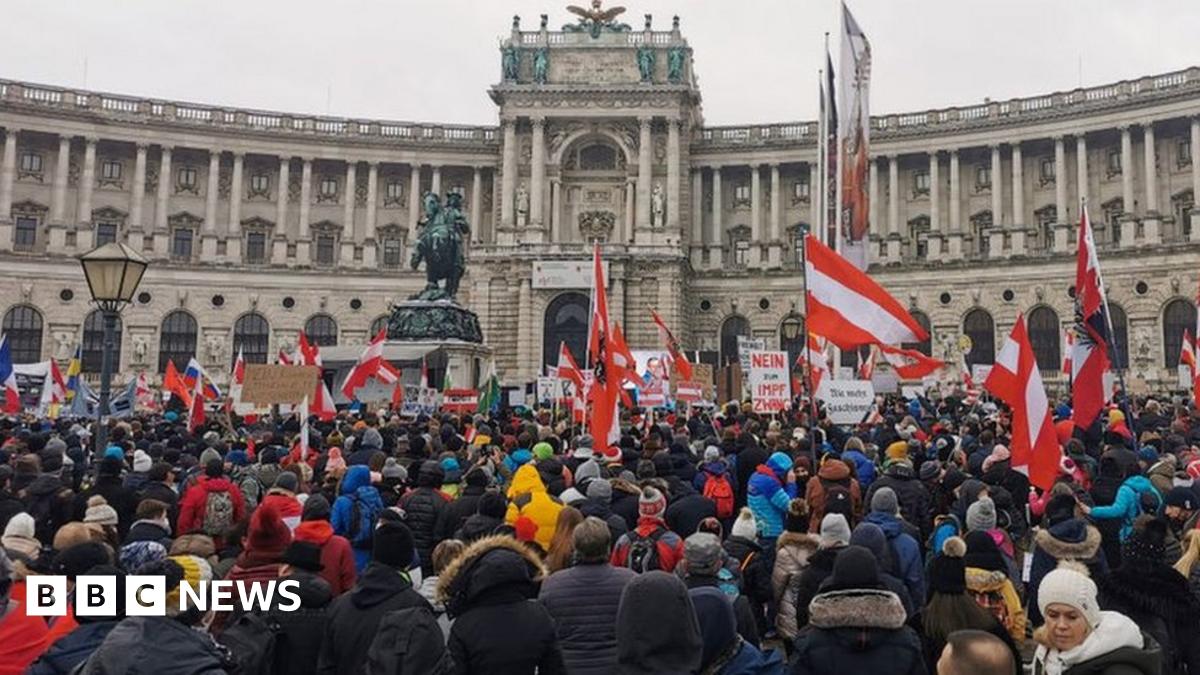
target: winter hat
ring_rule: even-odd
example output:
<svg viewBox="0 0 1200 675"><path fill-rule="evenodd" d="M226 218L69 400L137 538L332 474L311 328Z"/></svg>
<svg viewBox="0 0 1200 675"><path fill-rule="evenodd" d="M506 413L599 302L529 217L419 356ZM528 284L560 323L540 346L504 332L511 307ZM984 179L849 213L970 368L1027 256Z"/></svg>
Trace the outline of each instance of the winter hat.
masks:
<svg viewBox="0 0 1200 675"><path fill-rule="evenodd" d="M653 487L646 487L643 490L638 502L639 513L639 517L644 517L662 519L666 508L666 500L664 495L657 489Z"/></svg>
<svg viewBox="0 0 1200 675"><path fill-rule="evenodd" d="M461 467L457 459L453 457L447 457L441 460L440 464L444 474L443 482L447 484L458 483L462 477L462 472Z"/></svg>
<svg viewBox="0 0 1200 675"><path fill-rule="evenodd" d="M686 538L684 549L684 557L686 564L686 571L691 574L715 575L720 568L723 557L723 551L720 539L713 534L702 532L697 532Z"/></svg>
<svg viewBox="0 0 1200 675"><path fill-rule="evenodd" d="M246 549L251 551L281 555L283 551L291 541L291 531L283 522L277 509L270 506L259 506L252 515L247 533Z"/></svg>
<svg viewBox="0 0 1200 675"><path fill-rule="evenodd" d="M315 573L321 572L325 568L321 562L321 547L315 543L302 541L293 541L284 552L283 561L293 567Z"/></svg>
<svg viewBox="0 0 1200 675"><path fill-rule="evenodd" d="M601 473L599 464L593 459L588 459L580 464L576 469L574 476L576 483L581 483L586 480L599 478Z"/></svg>
<svg viewBox="0 0 1200 675"><path fill-rule="evenodd" d="M921 463L919 470L919 477L921 481L930 481L936 478L941 468L939 463L933 460L929 460Z"/></svg>
<svg viewBox="0 0 1200 675"><path fill-rule="evenodd" d="M1071 519L1075 517L1076 499L1073 494L1057 494L1050 498L1045 507L1044 512L1044 516L1047 526L1052 526Z"/></svg>
<svg viewBox="0 0 1200 675"><path fill-rule="evenodd" d="M1139 450L1138 455L1139 460L1151 465L1158 462L1159 455L1156 449L1151 446L1146 446Z"/></svg>
<svg viewBox="0 0 1200 675"><path fill-rule="evenodd" d="M394 569L407 569L413 561L415 546L412 534L408 527L401 522L395 521L380 522L373 534L372 559Z"/></svg>
<svg viewBox="0 0 1200 675"><path fill-rule="evenodd" d="M748 507L743 507L731 527L730 536L735 536L750 540L755 540L757 536L757 525L752 512Z"/></svg>
<svg viewBox="0 0 1200 675"><path fill-rule="evenodd" d="M721 451L719 447L711 445L706 447L704 454L704 463L710 463L721 460Z"/></svg>
<svg viewBox="0 0 1200 675"><path fill-rule="evenodd" d="M857 589L875 589L881 586L879 578L878 567L874 554L864 547L851 545L847 547L836 556L834 563L832 575L820 588L821 592Z"/></svg>
<svg viewBox="0 0 1200 675"><path fill-rule="evenodd" d="M139 449L134 452L132 467L134 472L144 473L149 471L153 463L152 458L145 452Z"/></svg>
<svg viewBox="0 0 1200 675"><path fill-rule="evenodd" d="M1197 510L1196 495L1194 491L1190 488L1182 486L1175 486L1167 494L1164 501L1164 506L1171 506L1183 509L1189 511L1193 511Z"/></svg>
<svg viewBox="0 0 1200 675"><path fill-rule="evenodd" d="M118 514L107 502L103 496L97 494L90 497L87 502L87 507L84 519L84 523L92 523L102 525L117 526L118 522Z"/></svg>
<svg viewBox="0 0 1200 675"><path fill-rule="evenodd" d="M522 515L517 518L513 525L516 539L521 542L534 542L539 528L537 523L527 516Z"/></svg>
<svg viewBox="0 0 1200 675"><path fill-rule="evenodd" d="M1093 630L1099 625L1102 614L1097 598L1098 593L1097 586L1086 573L1086 568L1076 562L1064 562L1045 576L1039 585L1037 602L1039 610L1045 616L1048 605L1055 604L1062 604L1078 609L1084 616Z"/></svg>
<svg viewBox="0 0 1200 675"><path fill-rule="evenodd" d="M194 590L199 591L201 582L211 581L214 575L211 565L204 559L194 555L183 555L179 556L173 556L164 561L152 563L148 567L174 562L181 574L177 577L168 576L167 588L171 589L167 597L167 616L176 616L180 610L179 585L186 581Z"/></svg>
<svg viewBox="0 0 1200 675"><path fill-rule="evenodd" d="M477 505L477 513L480 515L495 518L504 518L506 513L507 505L505 498L500 492L488 491L483 494L480 498Z"/></svg>
<svg viewBox="0 0 1200 675"><path fill-rule="evenodd" d="M695 672L711 672L710 666L717 664L721 656L729 650L740 643L737 632L737 624L734 608L730 598L717 588L711 587L697 587L688 590L699 624L703 647L700 670Z"/></svg>
<svg viewBox="0 0 1200 675"><path fill-rule="evenodd" d="M343 456L341 449L337 447L333 447L329 449L326 460L325 469L326 474L338 474L343 473L348 469L347 464Z"/></svg>
<svg viewBox="0 0 1200 675"><path fill-rule="evenodd" d="M831 513L824 516L820 524L819 535L822 541L822 545L829 546L837 544L847 545L851 537L851 531L848 522L844 515L837 513Z"/></svg>
<svg viewBox="0 0 1200 675"><path fill-rule="evenodd" d="M768 467L776 474L783 474L792 469L793 465L793 460L789 455L783 452L774 452L768 459L766 463Z"/></svg>
<svg viewBox="0 0 1200 675"><path fill-rule="evenodd" d="M49 571L55 574L65 575L69 577L75 577L81 574L85 574L94 566L104 564L109 564L113 562L110 549L106 544L93 541L76 544L64 549L56 555Z"/></svg>
<svg viewBox="0 0 1200 675"><path fill-rule="evenodd" d="M572 456L579 459L589 460L594 456L593 439L590 435L584 434L577 438L575 444L575 449Z"/></svg>
<svg viewBox="0 0 1200 675"><path fill-rule="evenodd" d="M221 456L219 452L213 448L209 447L202 452L199 457L199 464L206 467L214 460L221 461Z"/></svg>
<svg viewBox="0 0 1200 675"><path fill-rule="evenodd" d="M296 475L290 471L284 471L279 474L274 483L274 486L293 493L297 492L298 488L298 479Z"/></svg>
<svg viewBox="0 0 1200 675"><path fill-rule="evenodd" d="M398 464L396 458L388 456L382 469L382 476L386 479L395 479L403 482L407 480L407 470L402 465Z"/></svg>
<svg viewBox="0 0 1200 675"><path fill-rule="evenodd" d="M966 593L964 556L966 551L966 544L964 540L958 537L950 537L943 542L941 554L934 557L929 564L928 579L930 592L950 595Z"/></svg>
<svg viewBox="0 0 1200 675"><path fill-rule="evenodd" d="M577 506L588 498L574 486L564 490L558 497L559 501L568 506Z"/></svg>
<svg viewBox="0 0 1200 675"><path fill-rule="evenodd" d="M1004 461L1008 461L1011 457L1011 453L1007 447L1001 444L996 444L992 451L984 461L982 469L985 473L996 464Z"/></svg>
<svg viewBox="0 0 1200 675"><path fill-rule="evenodd" d="M586 489L586 495L588 499L592 499L604 504L610 504L612 497L612 485L608 480L598 479L594 479L589 482Z"/></svg>
<svg viewBox="0 0 1200 675"><path fill-rule="evenodd" d="M996 528L997 522L997 516L994 503L990 497L983 497L970 505L967 510L966 517L966 526L968 532L979 530L985 532Z"/></svg>
<svg viewBox="0 0 1200 675"><path fill-rule="evenodd" d="M124 452L121 447L115 445L111 445L107 447L103 456L105 458L113 458L124 462Z"/></svg>
<svg viewBox="0 0 1200 675"><path fill-rule="evenodd" d="M965 537L966 549L963 560L966 567L982 569L988 571L998 571L1007 574L1008 569L1003 556L995 541L988 532L980 530L969 531Z"/></svg>
<svg viewBox="0 0 1200 675"><path fill-rule="evenodd" d="M331 517L331 509L330 504L326 497L319 493L314 493L308 497L303 506L301 519L302 521L327 520Z"/></svg>
<svg viewBox="0 0 1200 675"><path fill-rule="evenodd" d="M119 552L119 562L124 570L134 570L151 562L168 558L168 551L162 544L156 541L143 540L129 543L122 546Z"/></svg>
<svg viewBox="0 0 1200 675"><path fill-rule="evenodd" d="M850 546L860 546L870 551L877 559L882 560L887 558L887 538L883 531L878 525L868 522L864 522L857 525L852 532L849 542Z"/></svg>
<svg viewBox="0 0 1200 675"><path fill-rule="evenodd" d="M894 516L898 514L898 503L897 496L893 489L889 487L882 487L877 490L872 498L870 506L872 512L880 512Z"/></svg>
<svg viewBox="0 0 1200 675"><path fill-rule="evenodd" d="M549 443L543 442L539 442L532 447L532 454L536 460L543 461L551 458L554 453L553 448Z"/></svg>
<svg viewBox="0 0 1200 675"><path fill-rule="evenodd" d="M898 440L888 445L885 450L885 455L887 460L891 460L908 459L908 443L903 440Z"/></svg>
<svg viewBox="0 0 1200 675"><path fill-rule="evenodd" d="M793 499L789 504L788 511L785 517L785 522L784 527L787 532L800 533L807 533L809 524L809 511L806 502L802 499Z"/></svg>
<svg viewBox="0 0 1200 675"><path fill-rule="evenodd" d="M31 538L35 537L35 523L33 518L30 514L23 512L18 512L12 516L6 525L3 532L3 537L8 537L17 536Z"/></svg>
<svg viewBox="0 0 1200 675"><path fill-rule="evenodd" d="M367 428L363 433L359 443L363 449L373 449L377 450L382 448L383 444L383 440L379 430L372 428Z"/></svg>
<svg viewBox="0 0 1200 675"><path fill-rule="evenodd" d="M1162 563L1164 559L1168 525L1162 520L1146 514L1138 518L1131 533L1122 546L1122 560L1131 564Z"/></svg>

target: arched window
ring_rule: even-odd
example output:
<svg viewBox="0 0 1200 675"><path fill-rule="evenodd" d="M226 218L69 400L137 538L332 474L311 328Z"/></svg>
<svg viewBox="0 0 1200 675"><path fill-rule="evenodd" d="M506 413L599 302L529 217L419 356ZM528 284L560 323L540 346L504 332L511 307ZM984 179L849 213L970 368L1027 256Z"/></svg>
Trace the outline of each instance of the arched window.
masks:
<svg viewBox="0 0 1200 675"><path fill-rule="evenodd" d="M249 313L239 318L234 324L233 347L232 351L234 360L240 349L245 363L267 364L269 348L269 325L265 318L256 313Z"/></svg>
<svg viewBox="0 0 1200 675"><path fill-rule="evenodd" d="M102 311L96 310L87 315L84 322L82 338L82 347L81 370L86 373L101 373L104 348L104 320ZM112 369L114 373L119 371L122 339L122 322L119 316L115 320L113 336L113 342Z"/></svg>
<svg viewBox="0 0 1200 675"><path fill-rule="evenodd" d="M736 314L728 317L721 326L720 335L720 365L723 367L739 360L738 336L750 337L751 333L749 321L745 318Z"/></svg>
<svg viewBox="0 0 1200 675"><path fill-rule="evenodd" d="M1182 346L1182 338L1184 331L1192 329L1196 324L1196 310L1193 304L1186 299L1178 298L1168 303L1164 309L1162 323L1165 364L1167 368L1172 369L1177 367Z"/></svg>
<svg viewBox="0 0 1200 675"><path fill-rule="evenodd" d="M26 305L18 305L13 307L4 315L1 332L7 337L13 363L29 363L41 361L43 320L41 314L33 307Z"/></svg>
<svg viewBox="0 0 1200 675"><path fill-rule="evenodd" d="M560 344L565 342L573 357L581 368L585 368L590 306L589 298L585 294L571 292L560 295L553 299L545 311L543 327L543 364L557 365Z"/></svg>
<svg viewBox="0 0 1200 675"><path fill-rule="evenodd" d="M1110 304L1109 309L1116 350L1110 349L1109 356L1114 368L1124 369L1128 368L1129 359L1128 346L1128 328L1127 315L1121 306Z"/></svg>
<svg viewBox="0 0 1200 675"><path fill-rule="evenodd" d="M1059 371L1062 367L1061 350L1061 338L1062 328L1057 313L1048 306L1040 306L1029 312L1027 319L1027 328L1030 341L1038 367L1043 371L1050 373Z"/></svg>
<svg viewBox="0 0 1200 675"><path fill-rule="evenodd" d="M195 356L197 340L197 324L195 320L188 312L181 310L171 312L165 317L161 325L158 369L160 373L165 372L168 362L173 362L177 370L181 372L185 369L189 360Z"/></svg>
<svg viewBox="0 0 1200 675"><path fill-rule="evenodd" d="M994 363L995 353L995 327L993 318L986 310L977 308L972 310L963 318L963 334L971 339L971 348L966 357L967 365L986 365Z"/></svg>
<svg viewBox="0 0 1200 675"><path fill-rule="evenodd" d="M336 321L327 314L317 314L309 318L305 324L304 331L309 342L314 345L322 347L329 346L336 346L338 342L338 327Z"/></svg>
<svg viewBox="0 0 1200 675"><path fill-rule="evenodd" d="M913 311L909 313L913 318L926 332L930 336L922 342L907 343L903 343L902 347L906 349L914 349L919 351L926 356L931 356L931 348L932 336L931 323L929 317L924 313L920 311Z"/></svg>
<svg viewBox="0 0 1200 675"><path fill-rule="evenodd" d="M386 328L390 319L390 315L385 315L378 317L371 323L369 331L368 339L372 339L382 330Z"/></svg>

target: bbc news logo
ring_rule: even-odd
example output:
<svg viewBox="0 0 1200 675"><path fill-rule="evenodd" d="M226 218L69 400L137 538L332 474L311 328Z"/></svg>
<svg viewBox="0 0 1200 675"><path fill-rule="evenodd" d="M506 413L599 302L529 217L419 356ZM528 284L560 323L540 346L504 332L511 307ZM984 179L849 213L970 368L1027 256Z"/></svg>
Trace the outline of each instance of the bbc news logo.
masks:
<svg viewBox="0 0 1200 675"><path fill-rule="evenodd" d="M167 607L173 601L166 587L166 578L162 576L129 575L125 577L124 602L124 616L163 616L190 611L264 611L268 609L289 612L299 610L301 602L296 592L300 582L293 580L273 580L251 584L240 584L232 580L202 581L195 587L186 581L180 582L176 608ZM57 617L67 615L69 596L74 596L73 608L75 616L117 617L118 595L116 577L111 575L77 575L73 594L68 593L67 576L47 575L27 577L27 613L32 616Z"/></svg>

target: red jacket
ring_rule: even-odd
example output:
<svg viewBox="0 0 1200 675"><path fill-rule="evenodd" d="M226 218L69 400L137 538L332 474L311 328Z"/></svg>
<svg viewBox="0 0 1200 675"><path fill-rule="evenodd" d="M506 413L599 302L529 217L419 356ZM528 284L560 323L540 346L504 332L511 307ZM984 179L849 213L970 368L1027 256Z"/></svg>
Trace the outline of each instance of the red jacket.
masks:
<svg viewBox="0 0 1200 675"><path fill-rule="evenodd" d="M279 514L286 524L289 518L294 518L297 524L302 514L302 506L298 500L291 494L286 492L280 491L276 488L271 488L263 499L260 506L273 506Z"/></svg>
<svg viewBox="0 0 1200 675"><path fill-rule="evenodd" d="M187 490L180 505L180 511L176 531L180 535L200 531L203 526L207 500L209 492L228 491L234 507L234 521L239 522L246 517L244 499L240 489L223 476L218 478L203 476L193 488ZM218 537L213 537L219 550L221 545Z"/></svg>
<svg viewBox="0 0 1200 675"><path fill-rule="evenodd" d="M49 647L47 626L43 617L29 616L22 601L24 597L24 589L19 590L22 600L18 600L15 585L12 600L14 604L10 612L0 620L0 675L20 675Z"/></svg>
<svg viewBox="0 0 1200 675"><path fill-rule="evenodd" d="M649 537L656 528L661 528L662 532L656 542L659 566L662 571L673 572L677 564L684 558L684 540L675 533L669 530L664 521L654 518L640 517L635 532L642 537ZM631 538L633 531L621 536L613 550L610 561L614 567L625 567L630 548L633 542Z"/></svg>
<svg viewBox="0 0 1200 675"><path fill-rule="evenodd" d="M321 546L321 562L323 566L320 576L328 582L335 596L350 590L356 582L356 570L354 557L349 541L344 537L334 534L332 527L328 521L320 520L301 522L293 533L293 541L305 541Z"/></svg>

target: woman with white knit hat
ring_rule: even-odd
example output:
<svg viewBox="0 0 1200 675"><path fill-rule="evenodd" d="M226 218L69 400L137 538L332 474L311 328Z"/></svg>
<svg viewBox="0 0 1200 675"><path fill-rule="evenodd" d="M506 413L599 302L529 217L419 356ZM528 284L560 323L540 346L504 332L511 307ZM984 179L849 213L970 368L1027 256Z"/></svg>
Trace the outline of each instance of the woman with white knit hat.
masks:
<svg viewBox="0 0 1200 675"><path fill-rule="evenodd" d="M1100 610L1096 585L1087 575L1086 568L1077 563L1065 562L1042 579L1037 602L1046 623L1034 631L1034 639L1038 644L1033 663L1033 675L1159 675L1161 671L1161 653L1156 643L1142 632L1136 623L1121 613Z"/></svg>

